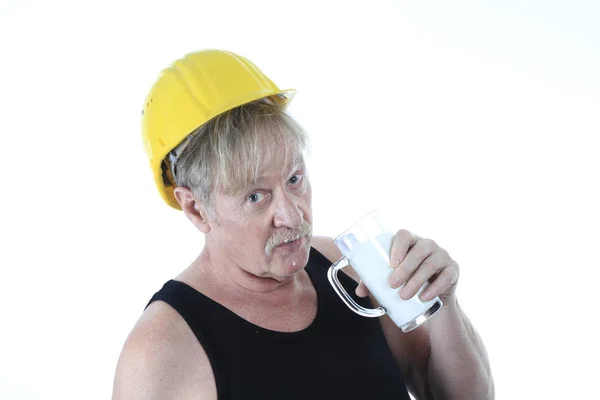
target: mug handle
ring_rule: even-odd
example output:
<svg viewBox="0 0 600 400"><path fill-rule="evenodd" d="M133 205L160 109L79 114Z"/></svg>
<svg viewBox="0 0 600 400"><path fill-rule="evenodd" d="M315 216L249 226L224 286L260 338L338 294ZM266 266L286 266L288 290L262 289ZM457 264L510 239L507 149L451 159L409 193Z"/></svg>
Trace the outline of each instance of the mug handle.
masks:
<svg viewBox="0 0 600 400"><path fill-rule="evenodd" d="M339 270L349 265L349 263L346 257L343 257L333 264L331 266L328 270L327 276L333 288L342 300L351 310L360 315L366 317L379 317L386 314L386 309L381 306L375 309L371 309L363 307L357 303L355 301L347 292L340 283L337 276Z"/></svg>

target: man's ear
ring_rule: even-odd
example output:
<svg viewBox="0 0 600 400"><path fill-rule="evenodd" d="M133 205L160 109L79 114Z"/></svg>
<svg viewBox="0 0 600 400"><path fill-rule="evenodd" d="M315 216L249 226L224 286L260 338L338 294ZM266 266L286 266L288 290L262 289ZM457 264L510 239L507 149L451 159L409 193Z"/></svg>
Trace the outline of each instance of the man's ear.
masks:
<svg viewBox="0 0 600 400"><path fill-rule="evenodd" d="M202 232L206 234L210 231L210 226L207 218L207 214L203 206L189 188L183 187L176 187L174 190L174 194L183 211L190 221Z"/></svg>

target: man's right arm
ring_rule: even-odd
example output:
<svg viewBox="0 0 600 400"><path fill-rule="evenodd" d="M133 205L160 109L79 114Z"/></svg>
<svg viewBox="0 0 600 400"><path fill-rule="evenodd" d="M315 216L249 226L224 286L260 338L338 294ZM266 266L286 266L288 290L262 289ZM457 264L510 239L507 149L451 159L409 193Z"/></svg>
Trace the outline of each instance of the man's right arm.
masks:
<svg viewBox="0 0 600 400"><path fill-rule="evenodd" d="M132 331L126 341L118 361L113 388L113 400L193 399L217 399L216 386L209 359L188 325L170 306L161 302L155 302L148 307Z"/></svg>

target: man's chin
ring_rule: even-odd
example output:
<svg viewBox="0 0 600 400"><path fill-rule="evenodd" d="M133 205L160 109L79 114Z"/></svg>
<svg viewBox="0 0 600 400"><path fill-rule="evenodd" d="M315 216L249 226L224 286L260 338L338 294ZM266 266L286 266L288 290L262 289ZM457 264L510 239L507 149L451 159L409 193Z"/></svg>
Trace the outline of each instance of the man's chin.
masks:
<svg viewBox="0 0 600 400"><path fill-rule="evenodd" d="M286 251L279 252L276 248L273 255L274 260L274 264L278 266L286 276L292 275L300 271L306 267L309 258L310 246L307 238L303 238L304 242L300 247L292 252Z"/></svg>

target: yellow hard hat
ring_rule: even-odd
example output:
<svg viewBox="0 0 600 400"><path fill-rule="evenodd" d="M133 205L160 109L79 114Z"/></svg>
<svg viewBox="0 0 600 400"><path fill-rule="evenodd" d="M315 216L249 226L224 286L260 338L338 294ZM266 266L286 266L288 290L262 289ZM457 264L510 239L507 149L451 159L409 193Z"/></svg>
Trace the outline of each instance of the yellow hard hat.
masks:
<svg viewBox="0 0 600 400"><path fill-rule="evenodd" d="M204 50L192 53L176 61L169 67L163 70L149 92L142 113L142 132L144 148L148 157L157 187L162 197L167 204L177 209L181 209L174 195L175 184L169 165L167 155L183 141L197 128L223 112L253 101L268 97L283 107L287 106L295 94L295 90L281 90L251 62L247 59L231 52L219 50Z"/></svg>

